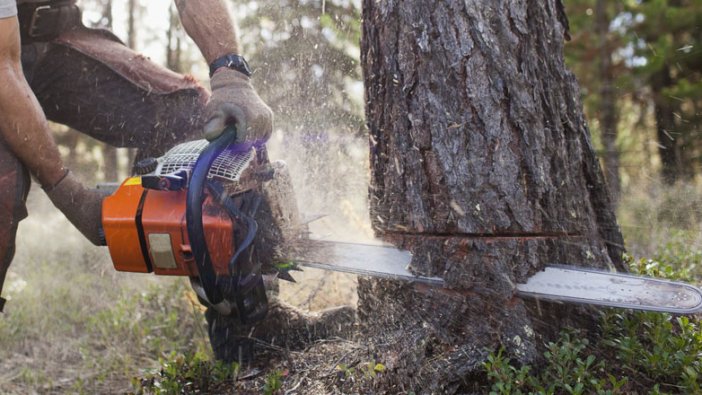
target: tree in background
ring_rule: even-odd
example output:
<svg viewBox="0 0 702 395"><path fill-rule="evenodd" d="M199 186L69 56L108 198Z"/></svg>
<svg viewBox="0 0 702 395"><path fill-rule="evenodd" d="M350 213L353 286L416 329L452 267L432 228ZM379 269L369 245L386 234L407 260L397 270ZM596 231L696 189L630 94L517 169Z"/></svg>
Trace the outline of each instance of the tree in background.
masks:
<svg viewBox="0 0 702 395"><path fill-rule="evenodd" d="M182 41L184 29L183 29L176 9L173 3L169 8L168 12L169 16L169 27L166 33L167 42L166 43L166 67L174 71L181 73L183 72L183 61L182 57L183 49Z"/></svg>
<svg viewBox="0 0 702 395"><path fill-rule="evenodd" d="M315 136L326 130L344 130L355 133L363 129L362 110L350 91L350 84L360 80L360 68L358 63L359 19L359 9L347 1L328 1L279 0L263 2L242 2L243 6L257 4L246 8L240 13L246 15L240 23L246 55L256 67L257 89L271 107L276 115L276 122L293 127L299 132Z"/></svg>
<svg viewBox="0 0 702 395"><path fill-rule="evenodd" d="M626 38L619 29L612 28L612 20L622 12L623 5L617 2L608 2L604 0L577 0L566 3L571 29L571 38L564 49L569 66L577 76L582 89L581 96L595 135L600 146L600 155L602 159L603 170L614 202L618 202L622 190L620 161L621 149L618 142L619 132L619 115L622 102L628 98L627 93L632 90L631 71L623 57L617 55L626 44Z"/></svg>
<svg viewBox="0 0 702 395"><path fill-rule="evenodd" d="M102 143L102 150L104 161L104 179L113 182L118 181L119 175L119 154L117 148L106 144ZM113 28L113 7L112 0L100 0L99 2L102 7L102 19L94 25L97 27L104 28L110 30Z"/></svg>
<svg viewBox="0 0 702 395"><path fill-rule="evenodd" d="M601 88L599 92L600 100L598 117L604 151L604 173L615 205L621 193L621 185L619 173L619 152L617 148L618 122L618 111L615 82L616 78L613 62L613 50L616 41L612 39L613 33L610 28L613 12L610 11L606 0L596 0L595 14L596 18L596 28L599 63L598 71Z"/></svg>
<svg viewBox="0 0 702 395"><path fill-rule="evenodd" d="M569 61L583 87L584 102L590 119L599 121L595 124L602 147L605 171L615 196L618 190L614 169L618 162L617 154L628 155L627 150L642 150L635 147L622 147L622 132L628 140L646 141L649 137L655 141L656 155L660 160L660 178L670 184L678 180L689 180L698 173L702 151L702 142L699 135L700 75L702 64L699 48L702 22L702 5L695 1L672 1L664 0L621 3L596 0L574 0L567 3L573 34L573 41L566 48ZM637 168L648 165L647 149L643 149L645 155L638 155L632 160ZM628 116L638 111L637 121L615 126L622 115ZM621 114L625 107L628 114Z"/></svg>
<svg viewBox="0 0 702 395"><path fill-rule="evenodd" d="M260 2L242 0L237 3L240 17L241 38L245 54L254 71L253 81L259 93L275 113L275 126L282 138L283 153L276 153L276 157L285 159L295 175L295 187L299 194L306 196L303 211L308 206L317 212L332 214L339 211L339 197L353 195L367 188L367 157L364 151L357 148L364 134L360 68L358 58L360 34L360 8L353 2L338 0L319 1L283 0Z"/></svg>
<svg viewBox="0 0 702 395"><path fill-rule="evenodd" d="M699 172L699 167L702 162L702 141L700 133L702 86L702 2L691 0L656 0L633 3L627 10L633 21L631 28L635 38L631 45L645 62L634 70L648 82L654 109L661 162L661 174L664 182L671 184L678 180L689 180Z"/></svg>

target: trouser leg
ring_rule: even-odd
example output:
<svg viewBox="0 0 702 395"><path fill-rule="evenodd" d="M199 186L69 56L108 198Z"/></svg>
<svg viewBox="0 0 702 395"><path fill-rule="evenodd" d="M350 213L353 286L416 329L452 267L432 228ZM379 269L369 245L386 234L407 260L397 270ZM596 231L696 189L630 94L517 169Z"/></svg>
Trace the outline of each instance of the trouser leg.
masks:
<svg viewBox="0 0 702 395"><path fill-rule="evenodd" d="M2 295L2 289L6 275L15 253L15 238L19 222L27 216L25 203L30 184L30 179L27 170L8 148L4 142L0 139L0 295ZM5 300L0 297L0 312L2 312Z"/></svg>
<svg viewBox="0 0 702 395"><path fill-rule="evenodd" d="M53 121L64 124L108 144L118 147L139 148L141 155L158 156L179 142L199 138L202 110L209 94L192 79L175 73L155 64L143 56L133 51L101 31L81 28L65 34L47 45L34 64L25 64L26 74L31 76L29 82L48 118Z"/></svg>

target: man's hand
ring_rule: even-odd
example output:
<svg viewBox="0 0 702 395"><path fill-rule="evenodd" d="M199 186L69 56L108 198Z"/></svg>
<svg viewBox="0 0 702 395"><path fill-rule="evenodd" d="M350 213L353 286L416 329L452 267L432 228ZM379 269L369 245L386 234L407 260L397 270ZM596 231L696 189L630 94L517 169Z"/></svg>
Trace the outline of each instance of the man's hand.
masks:
<svg viewBox="0 0 702 395"><path fill-rule="evenodd" d="M235 70L223 68L214 73L211 79L212 96L205 110L205 137L210 140L219 136L227 124L234 123L237 128L237 142L265 141L270 137L272 130L272 111L259 97L251 85L248 77ZM175 0L184 29L197 45L208 64L225 55L240 53L235 24L230 16L224 0L199 0L195 1Z"/></svg>
<svg viewBox="0 0 702 395"><path fill-rule="evenodd" d="M61 210L66 217L85 237L95 245L104 245L103 237L100 232L102 219L102 201L109 193L85 188L82 184L71 172L67 172L57 185L50 189L45 189L48 196L54 205Z"/></svg>
<svg viewBox="0 0 702 395"><path fill-rule="evenodd" d="M223 68L216 71L211 80L212 95L205 109L205 120L204 133L206 138L211 141L219 136L227 125L232 123L236 125L237 135L236 142L265 142L272 134L272 111L260 98L252 86L247 76L236 70Z"/></svg>

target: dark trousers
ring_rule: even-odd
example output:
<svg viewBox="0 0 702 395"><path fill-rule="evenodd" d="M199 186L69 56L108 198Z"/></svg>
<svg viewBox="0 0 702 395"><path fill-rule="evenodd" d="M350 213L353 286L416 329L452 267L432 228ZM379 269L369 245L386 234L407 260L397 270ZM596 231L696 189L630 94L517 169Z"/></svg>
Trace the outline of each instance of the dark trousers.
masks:
<svg viewBox="0 0 702 395"><path fill-rule="evenodd" d="M22 62L26 78L49 120L63 124L113 146L139 148L139 157L158 156L177 143L200 137L200 116L209 94L191 78L177 74L157 65L126 47L109 32L79 27L48 43L35 43L22 46ZM0 291L14 254L15 236L18 224L27 214L25 203L30 184L28 171L0 138Z"/></svg>

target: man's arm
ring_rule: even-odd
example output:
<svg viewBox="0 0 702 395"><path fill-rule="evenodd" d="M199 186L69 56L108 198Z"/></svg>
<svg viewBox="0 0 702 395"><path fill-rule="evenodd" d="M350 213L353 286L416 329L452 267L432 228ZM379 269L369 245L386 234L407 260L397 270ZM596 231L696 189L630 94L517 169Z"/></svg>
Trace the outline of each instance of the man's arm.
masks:
<svg viewBox="0 0 702 395"><path fill-rule="evenodd" d="M54 205L59 208L75 227L94 244L98 245L103 242L100 234L101 220L101 203L104 195L92 190L86 189L64 166L55 142L51 135L47 120L39 103L25 79L21 66L21 48L18 21L16 17L0 18L0 82L0 135L12 151L38 180Z"/></svg>
<svg viewBox="0 0 702 395"><path fill-rule="evenodd" d="M220 57L232 53L240 54L240 50L235 25L223 0L175 0L182 24L185 30L199 48L208 64Z"/></svg>
<svg viewBox="0 0 702 395"><path fill-rule="evenodd" d="M20 38L18 22L16 17L0 19L0 81L3 81L0 90L0 133L5 142L20 160L38 180L44 188L52 188L65 176L67 171L64 167L57 147L51 135L46 118L35 96L26 82L21 66L20 53Z"/></svg>
<svg viewBox="0 0 702 395"><path fill-rule="evenodd" d="M221 66L211 77L212 95L205 109L203 130L206 138L211 140L219 136L227 124L236 124L238 142L261 144L269 138L272 132L272 111L259 97L250 82L248 73L244 73ZM235 26L223 0L175 0L183 27L199 48L208 64L226 55L234 54L241 55Z"/></svg>

